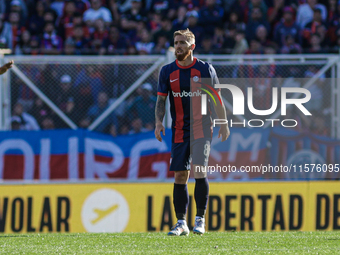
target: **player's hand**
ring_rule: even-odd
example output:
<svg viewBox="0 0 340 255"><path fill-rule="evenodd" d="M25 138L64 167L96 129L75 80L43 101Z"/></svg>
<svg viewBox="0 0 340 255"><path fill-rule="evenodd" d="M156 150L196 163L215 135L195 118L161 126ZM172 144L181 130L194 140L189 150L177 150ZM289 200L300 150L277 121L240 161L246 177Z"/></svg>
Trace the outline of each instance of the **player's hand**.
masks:
<svg viewBox="0 0 340 255"><path fill-rule="evenodd" d="M12 68L12 67L14 63L14 61L12 60L10 61L3 66L5 68L6 68L7 71L8 69Z"/></svg>
<svg viewBox="0 0 340 255"><path fill-rule="evenodd" d="M1 67L0 68L0 74L1 74L5 73L8 69L12 68L12 67L14 63L14 61L12 60L10 61Z"/></svg>
<svg viewBox="0 0 340 255"><path fill-rule="evenodd" d="M157 123L156 126L155 131L155 135L156 139L160 141L161 143L162 141L161 133L162 131L164 137L165 135L165 129L162 123Z"/></svg>
<svg viewBox="0 0 340 255"><path fill-rule="evenodd" d="M230 134L230 131L228 125L224 124L222 125L221 126L219 132L218 138L222 137L221 143L222 142L226 141Z"/></svg>

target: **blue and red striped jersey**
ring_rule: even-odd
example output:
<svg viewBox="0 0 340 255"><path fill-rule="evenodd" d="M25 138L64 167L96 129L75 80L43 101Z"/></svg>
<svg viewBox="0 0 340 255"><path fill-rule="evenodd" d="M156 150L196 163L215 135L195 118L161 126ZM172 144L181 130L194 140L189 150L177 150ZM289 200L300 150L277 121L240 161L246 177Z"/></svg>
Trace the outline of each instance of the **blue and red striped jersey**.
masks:
<svg viewBox="0 0 340 255"><path fill-rule="evenodd" d="M207 115L201 115L201 95L206 93L202 90L205 86L202 82L207 83L208 79L210 88L219 82L215 70L212 65L196 58L194 58L192 64L188 66L181 66L177 60L169 64L162 67L159 77L158 90L157 94L163 96L169 96L170 104L170 109L172 120L172 142L176 143L180 143L185 141L194 140L205 137L212 137L212 131L211 110L209 102L207 102ZM200 80L205 77L207 79Z"/></svg>

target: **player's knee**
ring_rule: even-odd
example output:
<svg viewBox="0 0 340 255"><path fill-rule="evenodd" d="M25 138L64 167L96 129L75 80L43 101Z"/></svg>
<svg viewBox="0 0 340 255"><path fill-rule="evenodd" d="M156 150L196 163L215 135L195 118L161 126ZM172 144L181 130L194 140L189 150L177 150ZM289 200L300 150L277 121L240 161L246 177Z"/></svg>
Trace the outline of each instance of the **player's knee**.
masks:
<svg viewBox="0 0 340 255"><path fill-rule="evenodd" d="M189 171L176 171L175 174L175 183L180 184L186 184L188 180L189 175Z"/></svg>
<svg viewBox="0 0 340 255"><path fill-rule="evenodd" d="M194 165L194 178L197 179L206 178L207 176L207 171L205 171L205 168L201 166L198 165Z"/></svg>

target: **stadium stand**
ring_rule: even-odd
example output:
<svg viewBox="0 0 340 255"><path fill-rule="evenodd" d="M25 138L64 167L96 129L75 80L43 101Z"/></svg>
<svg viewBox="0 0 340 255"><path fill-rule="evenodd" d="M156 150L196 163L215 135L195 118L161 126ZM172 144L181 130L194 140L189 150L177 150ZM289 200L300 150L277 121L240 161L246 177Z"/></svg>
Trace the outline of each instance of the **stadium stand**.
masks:
<svg viewBox="0 0 340 255"><path fill-rule="evenodd" d="M172 1L168 0L69 0L5 0L0 3L0 48L11 48L14 55L141 55L164 54L173 43L172 35L175 30L188 28L196 34L196 54L257 54L338 53L340 48L340 2L333 0L203 0ZM112 67L104 68L93 66L82 68L72 66L64 73L56 73L54 65L48 65L43 69L33 67L26 71L35 82L41 85L40 89L65 113L80 127L86 128L94 117L102 112L98 100L104 98L105 103L117 98L125 88L120 84L116 84L116 89L108 89L108 80L104 78L115 72ZM12 110L16 104L20 104L25 112L35 119L41 129L50 128L63 128L67 127L39 98L18 79L14 77L12 86L18 89L12 93ZM120 116L112 116L112 121L101 127L97 131L114 134L133 133L153 129L153 121L134 110L128 122L122 123ZM143 99L145 93L155 94L157 81L156 76L154 81L135 92L125 105L123 112L140 104L153 108L154 99ZM249 78L261 74L267 77L276 78L284 76L278 67L272 66L263 67L259 70L241 66L228 74L232 77L241 77L245 75ZM328 107L326 98L328 91L326 87L316 86L313 92L327 103L313 104L316 112L325 111ZM296 76L301 78L308 77L317 71L311 67ZM56 88L62 92L57 96L53 92ZM50 86L42 86L47 80ZM21 119L15 118L16 123Z"/></svg>

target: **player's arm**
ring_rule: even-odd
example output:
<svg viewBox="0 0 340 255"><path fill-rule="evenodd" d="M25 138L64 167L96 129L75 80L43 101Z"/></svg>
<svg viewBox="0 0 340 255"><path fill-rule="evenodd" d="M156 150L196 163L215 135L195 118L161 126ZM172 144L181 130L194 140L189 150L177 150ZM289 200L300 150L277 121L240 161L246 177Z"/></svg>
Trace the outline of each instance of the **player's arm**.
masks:
<svg viewBox="0 0 340 255"><path fill-rule="evenodd" d="M223 100L221 100L221 104L219 103L215 105L215 111L219 119L227 119L227 115L225 106L224 105ZM218 138L222 137L222 142L226 140L229 137L230 133L229 129L228 124L221 124L220 127ZM217 76L216 72L212 65L210 65L209 68L210 76L212 79L213 86L215 87L215 84L219 84L219 80ZM219 100L220 97L222 99L221 91L219 89L218 91L219 98L218 97L217 99L217 95L214 94L215 101L219 101Z"/></svg>
<svg viewBox="0 0 340 255"><path fill-rule="evenodd" d="M227 119L227 114L226 109L224 105L223 100L220 101L222 101L222 105L219 103L216 104L214 108L215 108L215 111L219 119ZM229 124L221 124L218 137L219 139L222 135L222 142L226 140L229 136L230 135L230 131L228 125ZM219 91L218 94L220 98L222 98L221 91ZM214 96L216 101L218 102L219 100L215 94Z"/></svg>
<svg viewBox="0 0 340 255"><path fill-rule="evenodd" d="M163 121L165 114L165 105L167 96L164 96L158 95L156 104L155 113L155 136L160 142L162 141L161 132L163 133L163 137L165 134L165 129L163 125Z"/></svg>
<svg viewBox="0 0 340 255"><path fill-rule="evenodd" d="M0 68L0 75L5 73L8 69L12 68L12 67L14 63L14 61L12 60L10 61L1 67Z"/></svg>

